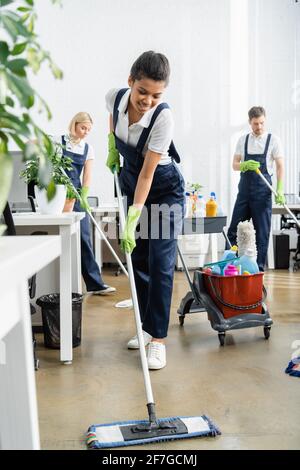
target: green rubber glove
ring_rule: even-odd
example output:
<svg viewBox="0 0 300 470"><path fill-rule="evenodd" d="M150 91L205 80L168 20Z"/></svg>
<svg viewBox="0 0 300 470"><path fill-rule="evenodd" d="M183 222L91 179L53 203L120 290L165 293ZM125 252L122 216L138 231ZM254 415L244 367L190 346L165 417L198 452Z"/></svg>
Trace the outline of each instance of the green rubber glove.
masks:
<svg viewBox="0 0 300 470"><path fill-rule="evenodd" d="M115 138L113 132L108 133L108 157L106 162L106 166L109 168L112 173L114 173L115 169L116 170L118 174L120 170L120 156L115 144Z"/></svg>
<svg viewBox="0 0 300 470"><path fill-rule="evenodd" d="M283 185L283 181L279 181L281 180L277 181L277 190L276 188L277 195L275 196L275 200L276 204L283 205L285 204L285 199Z"/></svg>
<svg viewBox="0 0 300 470"><path fill-rule="evenodd" d="M241 162L240 165L240 170L241 172L245 172L250 170L251 171L256 171L259 167L260 169L260 163L256 161L252 160L246 160L248 161Z"/></svg>
<svg viewBox="0 0 300 470"><path fill-rule="evenodd" d="M91 208L90 207L87 199L89 190L89 188L85 186L81 188L80 195L80 204L81 208L88 212L91 212Z"/></svg>
<svg viewBox="0 0 300 470"><path fill-rule="evenodd" d="M121 238L121 248L123 252L131 254L134 249L136 245L135 238L135 232L138 221L141 214L141 210L133 206L130 206L128 212L126 220L125 225Z"/></svg>

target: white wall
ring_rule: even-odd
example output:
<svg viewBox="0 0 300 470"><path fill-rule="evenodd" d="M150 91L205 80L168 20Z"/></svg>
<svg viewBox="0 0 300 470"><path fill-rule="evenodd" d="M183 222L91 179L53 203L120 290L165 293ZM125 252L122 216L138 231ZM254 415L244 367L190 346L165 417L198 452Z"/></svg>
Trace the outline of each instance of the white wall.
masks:
<svg viewBox="0 0 300 470"><path fill-rule="evenodd" d="M165 53L171 62L171 81L165 96L173 111L176 124L175 142L182 157L182 171L187 181L199 182L204 185L204 195L214 190L224 210L230 212L236 193L238 177L231 169L232 154L238 136L247 130L247 111L252 105L261 104L267 108L269 128L283 138L288 162L288 192L296 192L296 171L299 173L300 43L300 4L290 0L63 0L63 9L53 6L50 1L40 0L38 4L40 40L64 72L64 81L53 80L48 70L43 70L34 82L52 109L54 119L50 122L38 118L50 134L64 132L71 117L78 111L86 110L93 116L95 125L89 139L96 149L97 159L91 193L99 195L102 201L109 201L113 196L113 180L105 166L107 126L108 118L104 100L105 92L112 87L126 87L130 67L137 56L144 51L151 49ZM292 89L298 84L298 94Z"/></svg>

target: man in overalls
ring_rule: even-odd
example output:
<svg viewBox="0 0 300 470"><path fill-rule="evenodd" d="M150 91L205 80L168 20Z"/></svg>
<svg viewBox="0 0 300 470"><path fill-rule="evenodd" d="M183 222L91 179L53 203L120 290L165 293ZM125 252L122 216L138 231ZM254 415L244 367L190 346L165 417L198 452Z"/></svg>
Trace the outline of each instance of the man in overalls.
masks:
<svg viewBox="0 0 300 470"><path fill-rule="evenodd" d="M148 347L148 369L160 369L166 365L165 339L167 335L169 321L177 242L177 236L181 232L184 209L184 181L174 161L179 163L180 159L172 142L173 120L169 106L161 101L162 94L168 83L170 70L167 58L162 54L149 51L142 54L132 66L128 82L130 89L111 89L106 96L107 109L110 113L109 156L106 164L112 171L120 168L119 152L125 161L120 174L120 183L123 195L127 196L129 208L121 243L124 251L132 254L133 266L145 343ZM135 231L143 208L141 230L147 226L147 235L135 241ZM140 346L136 335L128 343L128 349L136 349Z"/></svg>
<svg viewBox="0 0 300 470"><path fill-rule="evenodd" d="M238 191L237 199L234 208L231 223L227 233L231 244L236 244L237 228L239 222L252 219L256 233L257 255L257 261L260 271L264 271L270 234L272 209L272 194L270 190L260 177L254 172L258 168L270 184L272 184L273 167L274 161L276 165L277 185L277 195L275 199L276 203L281 205L285 203L284 191L283 187L284 169L283 152L280 140L277 136L269 134L265 132L265 118L266 114L263 107L252 107L248 113L252 133L242 136L238 141L233 161L233 170L241 172L241 176Z"/></svg>

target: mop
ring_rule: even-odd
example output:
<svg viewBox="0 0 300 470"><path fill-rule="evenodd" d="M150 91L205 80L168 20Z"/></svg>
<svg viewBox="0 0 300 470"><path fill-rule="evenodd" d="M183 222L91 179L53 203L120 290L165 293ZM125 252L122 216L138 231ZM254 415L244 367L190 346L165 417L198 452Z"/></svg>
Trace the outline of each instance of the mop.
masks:
<svg viewBox="0 0 300 470"><path fill-rule="evenodd" d="M118 447L150 443L162 441L197 437L200 436L215 436L221 433L218 429L207 416L181 417L157 418L147 362L141 322L138 302L133 270L132 262L130 254L126 253L126 258L134 310L141 362L147 401L148 420L144 420L115 422L108 424L103 424L93 425L89 427L86 440L88 448L94 449ZM125 220L125 213L117 173L114 173L119 207L121 227L122 231L124 230Z"/></svg>
<svg viewBox="0 0 300 470"><path fill-rule="evenodd" d="M298 356L290 361L285 371L287 373L291 376L293 376L300 377L300 356ZM266 179L262 174L258 168L256 172L261 178L269 188L276 197L277 194L274 188L270 185ZM291 217L295 222L300 229L300 223L299 221L286 204L283 204L283 206Z"/></svg>

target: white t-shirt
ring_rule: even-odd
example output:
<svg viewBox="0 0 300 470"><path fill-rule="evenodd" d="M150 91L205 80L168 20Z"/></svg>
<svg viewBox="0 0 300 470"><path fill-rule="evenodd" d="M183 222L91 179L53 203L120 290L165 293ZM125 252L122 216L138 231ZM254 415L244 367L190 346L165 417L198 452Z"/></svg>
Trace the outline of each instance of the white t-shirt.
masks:
<svg viewBox="0 0 300 470"><path fill-rule="evenodd" d="M159 165L165 165L171 163L172 159L168 154L168 151L173 135L174 124L171 110L167 108L162 110L156 119L142 152L143 156L145 156L148 149L156 153L161 154ZM131 90L129 88L121 99L118 108L119 112L117 124L115 131L117 137L121 139L125 143L135 148L137 144L143 129L148 127L151 121L151 119L159 103L150 110L146 112L138 122L129 126L128 115L127 108ZM115 100L119 89L111 89L105 97L107 109L112 116Z"/></svg>
<svg viewBox="0 0 300 470"><path fill-rule="evenodd" d="M275 160L279 158L283 158L283 149L282 144L278 136L272 134L269 145L267 156L267 166L268 172L271 176L273 173L273 165ZM254 133L250 133L248 142L248 146L247 150L249 155L258 154L264 154L268 133L265 133L257 137ZM243 162L245 157L244 153L245 147L245 143L247 135L244 135L240 137L236 146L235 155L241 155L242 159Z"/></svg>
<svg viewBox="0 0 300 470"><path fill-rule="evenodd" d="M85 146L86 143L85 140L81 140L78 144L75 144L71 142L68 133L63 136L65 137L66 145L66 150L82 155L84 154ZM89 144L88 145L88 151L87 155L86 160L93 160L95 159L95 155L93 147ZM56 136L50 136L53 141L62 144L62 136Z"/></svg>

